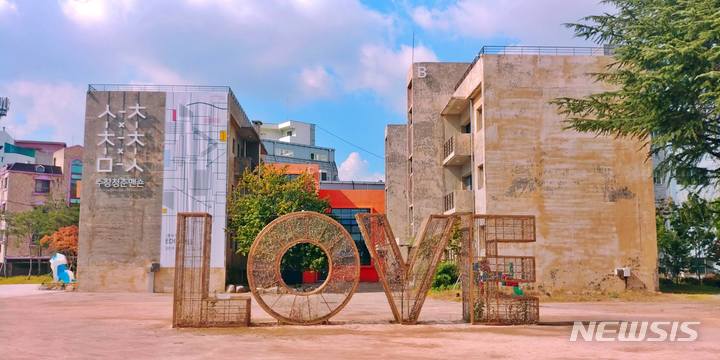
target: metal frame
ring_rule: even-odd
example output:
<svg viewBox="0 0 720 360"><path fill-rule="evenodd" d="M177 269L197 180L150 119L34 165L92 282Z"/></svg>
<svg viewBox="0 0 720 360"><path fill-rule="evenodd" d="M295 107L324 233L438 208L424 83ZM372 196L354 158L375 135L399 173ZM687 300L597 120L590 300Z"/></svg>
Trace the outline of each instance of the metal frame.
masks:
<svg viewBox="0 0 720 360"><path fill-rule="evenodd" d="M349 302L359 283L360 263L358 251L349 233L338 223L328 216L313 212L296 212L282 216L268 224L258 235L252 245L248 257L247 269L249 286L255 299L262 308L281 323L307 325L325 322L340 311ZM288 287L282 279L280 271L281 260L287 249L299 243L311 243L321 248L327 255L329 269L327 279L319 288L306 292L298 292Z"/></svg>
<svg viewBox="0 0 720 360"><path fill-rule="evenodd" d="M462 247L468 250L461 258L467 260L462 272L463 284L463 317L472 324L489 324L502 325L533 324L539 322L539 298L532 296L524 296L510 295L502 291L501 286L508 284L530 283L536 281L535 258L531 256L507 256L499 255L498 244L527 243L536 242L535 223L535 216L501 215L463 215L463 219L466 224ZM519 261L520 265L518 270L514 265Z"/></svg>
<svg viewBox="0 0 720 360"><path fill-rule="evenodd" d="M416 324L432 281L437 266L443 255L452 233L453 224L460 219L457 215L430 215L423 223L420 230L419 240L410 256L410 261L406 264L401 255L387 218L384 214L365 214L355 215L366 245L372 256L374 265L377 271L396 321L403 324Z"/></svg>
<svg viewBox="0 0 720 360"><path fill-rule="evenodd" d="M251 309L250 298L245 296L235 297L228 294L228 298L222 299L210 296L209 291L210 263L210 250L212 227L212 218L210 214L198 212L179 212L177 216L177 232L173 300L173 327L212 327L249 326Z"/></svg>

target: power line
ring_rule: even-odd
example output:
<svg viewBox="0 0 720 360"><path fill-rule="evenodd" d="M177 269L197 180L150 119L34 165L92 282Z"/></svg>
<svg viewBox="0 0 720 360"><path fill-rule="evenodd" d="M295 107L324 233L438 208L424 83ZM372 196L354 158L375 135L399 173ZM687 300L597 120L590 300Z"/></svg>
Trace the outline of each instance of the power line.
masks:
<svg viewBox="0 0 720 360"><path fill-rule="evenodd" d="M316 125L317 128L321 130L354 147L366 153L376 157L379 159L384 160L384 157L377 154L364 148L345 139L333 133L328 130L323 128L318 125Z"/></svg>

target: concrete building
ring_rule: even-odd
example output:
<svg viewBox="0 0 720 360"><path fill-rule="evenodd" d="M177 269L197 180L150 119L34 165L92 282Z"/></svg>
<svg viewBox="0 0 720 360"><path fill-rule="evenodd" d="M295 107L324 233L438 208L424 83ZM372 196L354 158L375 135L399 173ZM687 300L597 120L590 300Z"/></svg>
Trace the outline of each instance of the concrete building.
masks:
<svg viewBox="0 0 720 360"><path fill-rule="evenodd" d="M64 180L65 192L65 201L69 204L79 204L80 200L83 166L83 147L79 145L69 147L60 149L54 152L52 164L61 168Z"/></svg>
<svg viewBox="0 0 720 360"><path fill-rule="evenodd" d="M315 164L319 166L321 181L338 181L338 171L335 159L335 149L316 146L315 141L315 124L306 123L297 121L288 121L281 123L265 123L257 120L253 122L260 133L264 147L268 151L263 160L267 163L300 164Z"/></svg>
<svg viewBox="0 0 720 360"><path fill-rule="evenodd" d="M559 97L578 97L609 89L605 84L595 82L589 73L601 72L612 59L602 48L567 48L485 47L473 63L414 63L408 77L408 120L406 125L388 127L386 138L387 207L392 228L408 229L401 242L415 236L422 221L431 213L455 213L471 211L487 214L536 215L537 243L528 247L519 246L508 249L507 255L525 254L537 256L537 288L545 292L584 291L618 291L627 287L657 289L657 259L652 164L646 160L647 149L638 141L564 130L564 119L550 101ZM407 174L401 181L392 177L403 158L407 159ZM627 282L615 275L616 268L629 267L632 275ZM400 221L405 211L408 221Z"/></svg>
<svg viewBox="0 0 720 360"><path fill-rule="evenodd" d="M53 165L53 154L57 151L66 148L66 144L62 142L27 140L15 140L3 127L0 131L0 166L16 163L38 164L47 165Z"/></svg>
<svg viewBox="0 0 720 360"><path fill-rule="evenodd" d="M0 170L0 264L3 270L0 274L10 276L14 275L27 274L31 263L34 269L40 264L40 274L49 271L47 262L51 255L35 244L33 237L21 238L7 235L7 225L5 221L6 214L28 211L36 206L44 204L52 199L62 199L66 196L62 168L56 166L37 164L15 163L6 165Z"/></svg>
<svg viewBox="0 0 720 360"><path fill-rule="evenodd" d="M260 135L263 140L273 140L288 143L315 146L315 124L313 124L291 120L280 123L268 123L260 122Z"/></svg>
<svg viewBox="0 0 720 360"><path fill-rule="evenodd" d="M83 291L148 291L167 292L172 290L175 260L176 217L178 212L206 212L212 216L212 238L210 252L210 291L223 291L227 274L236 265L231 242L227 240L226 199L244 170L258 165L263 150L259 136L229 87L137 85L90 85L87 94L85 122L85 145L81 210L78 267L79 289Z"/></svg>

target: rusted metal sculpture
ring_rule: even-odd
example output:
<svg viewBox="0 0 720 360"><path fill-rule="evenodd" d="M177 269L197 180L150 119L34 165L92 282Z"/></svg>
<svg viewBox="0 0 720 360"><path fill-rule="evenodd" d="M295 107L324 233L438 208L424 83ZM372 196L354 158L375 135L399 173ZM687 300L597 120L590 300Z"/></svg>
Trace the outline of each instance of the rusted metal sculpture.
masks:
<svg viewBox="0 0 720 360"><path fill-rule="evenodd" d="M235 297L229 294L223 299L209 295L210 247L212 219L208 213L177 213L177 225L173 313L173 327L215 327L248 326L250 322L250 298L245 296Z"/></svg>
<svg viewBox="0 0 720 360"><path fill-rule="evenodd" d="M281 217L268 224L257 236L250 250L248 258L248 279L250 288L256 300L261 307L281 323L298 324L316 324L326 321L342 309L354 294L359 280L360 264L358 251L349 233L339 223L324 215L313 212L296 212ZM328 277L318 288L305 292L293 289L286 285L282 278L280 266L283 255L293 246L302 243L311 243L324 251L328 259Z"/></svg>
<svg viewBox="0 0 720 360"><path fill-rule="evenodd" d="M463 318L471 323L512 325L537 323L539 319L539 298L525 295L519 284L535 282L535 258L531 256L504 256L499 254L499 245L536 242L535 218L531 216L491 215L462 215L462 253L460 257L466 263L462 266L463 302Z"/></svg>
<svg viewBox="0 0 720 360"><path fill-rule="evenodd" d="M410 262L406 264L402 257L391 228L385 214L357 214L356 218L365 242L372 258L379 277L382 283L396 322L410 324L416 323L436 269L451 236L454 222L459 220L457 216L432 215L423 223L418 240L412 253Z"/></svg>

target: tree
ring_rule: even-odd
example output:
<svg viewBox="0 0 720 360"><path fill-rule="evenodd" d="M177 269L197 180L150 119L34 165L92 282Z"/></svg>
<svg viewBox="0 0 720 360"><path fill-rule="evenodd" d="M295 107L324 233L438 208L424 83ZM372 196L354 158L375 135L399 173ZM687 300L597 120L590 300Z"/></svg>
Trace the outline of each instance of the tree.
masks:
<svg viewBox="0 0 720 360"><path fill-rule="evenodd" d="M615 6L617 13L585 17L581 23L565 25L575 30L576 35L613 48L615 60L604 72L593 74L596 79L614 86L613 90L598 93L582 98L560 98L553 101L567 118L569 129L605 135L628 136L646 141L651 134L651 153L660 154L663 159L656 169L657 175L673 177L683 186L718 186L720 182L720 167L708 167L701 162L720 163L720 2L716 0L606 0L602 2Z"/></svg>
<svg viewBox="0 0 720 360"><path fill-rule="evenodd" d="M52 234L43 236L40 240L40 244L47 246L57 251L73 257L77 256L78 246L78 241L79 229L77 225L72 225L68 226L62 227Z"/></svg>
<svg viewBox="0 0 720 360"><path fill-rule="evenodd" d="M79 207L75 206L69 206L61 201L51 200L45 204L37 206L29 210L22 212L9 213L6 216L7 229L8 235L15 237L15 241L29 241L30 246L44 246L40 241L43 237L51 235L63 227L79 224ZM30 275L32 267L31 265L29 275Z"/></svg>
<svg viewBox="0 0 720 360"><path fill-rule="evenodd" d="M702 285L702 275L705 271L705 264L707 259L713 260L717 249L718 239L718 225L720 221L720 212L715 212L713 207L720 206L720 200L711 203L695 194L690 194L686 202L678 206L672 203L659 208L657 212L657 231L661 265L671 277L676 278L680 271L689 269L696 273Z"/></svg>
<svg viewBox="0 0 720 360"><path fill-rule="evenodd" d="M265 226L278 217L292 212L304 210L323 213L327 211L329 205L327 201L319 198L315 182L309 174L305 173L295 177L284 174L286 169L265 165L261 165L252 171L246 171L242 176L237 187L232 193L228 207L228 225L233 240L237 245L238 253L246 256L256 236Z"/></svg>
<svg viewBox="0 0 720 360"><path fill-rule="evenodd" d="M7 227L9 235L16 236L19 240L30 239L33 244L37 244L42 237L49 235L53 233L62 227L79 224L79 208L76 206L69 206L60 201L50 201L43 205L36 206L28 211L11 213L6 215Z"/></svg>
<svg viewBox="0 0 720 360"><path fill-rule="evenodd" d="M691 268L696 274L702 286L702 274L706 269L706 259L710 258L716 239L716 231L715 224L717 220L717 215L711 211L708 201L700 197L696 194L690 194L686 202L681 205L677 212L677 220L673 225L678 232L679 236L686 239L692 250L691 254L693 259Z"/></svg>

